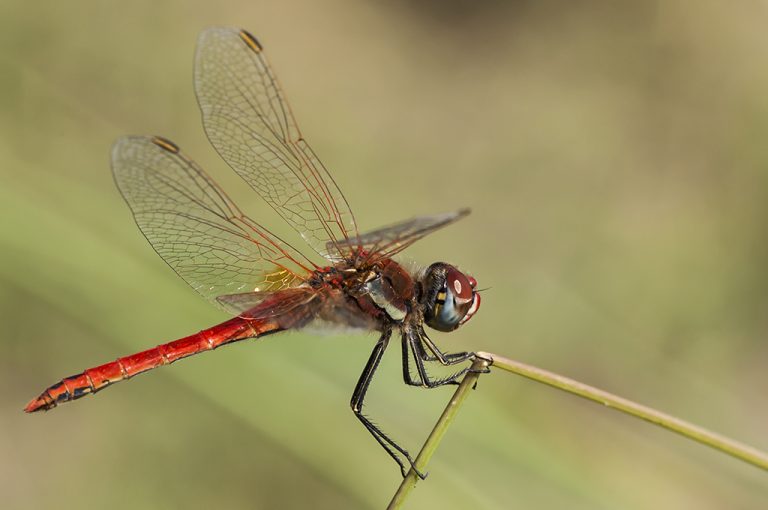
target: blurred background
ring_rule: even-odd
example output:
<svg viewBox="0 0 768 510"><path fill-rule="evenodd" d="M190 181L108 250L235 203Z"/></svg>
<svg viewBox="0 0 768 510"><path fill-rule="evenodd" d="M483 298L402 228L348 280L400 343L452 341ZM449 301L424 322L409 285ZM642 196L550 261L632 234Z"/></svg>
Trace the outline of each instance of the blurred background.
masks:
<svg viewBox="0 0 768 510"><path fill-rule="evenodd" d="M371 335L282 334L200 355L46 414L23 415L24 403L64 376L194 332L226 319L175 276L143 239L111 180L108 156L113 139L127 133L163 134L207 168L256 219L284 234L280 219L218 158L205 139L193 93L192 60L196 35L207 25L242 25L261 38L305 134L344 191L364 230L420 214L472 207L472 216L412 246L406 256L421 263L450 260L490 287L477 316L457 333L432 335L445 350L487 350L540 366L666 411L765 450L768 415L768 142L768 5L764 2L671 1L563 2L544 1L210 2L6 2L0 5L0 499L6 509L383 508L401 480L397 468L350 413L348 399L376 338ZM652 508L757 509L768 500L766 473L655 427L503 372L483 377L429 466L430 478L414 492L407 508L647 509ZM385 430L416 453L453 390L422 391L402 385L398 348L389 351L368 398L368 411Z"/></svg>

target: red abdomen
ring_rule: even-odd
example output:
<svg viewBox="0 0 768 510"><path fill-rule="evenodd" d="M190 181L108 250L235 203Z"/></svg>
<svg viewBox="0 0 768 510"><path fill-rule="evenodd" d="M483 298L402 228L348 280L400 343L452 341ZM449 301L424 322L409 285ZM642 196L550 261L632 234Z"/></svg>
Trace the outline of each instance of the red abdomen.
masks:
<svg viewBox="0 0 768 510"><path fill-rule="evenodd" d="M64 379L46 389L41 395L29 402L25 409L27 413L51 409L62 403L77 399L100 390L112 384L160 366L172 363L187 356L214 349L222 345L249 338L254 338L283 329L275 319L249 319L237 317L218 325L189 336L131 355L103 365L88 369L81 373Z"/></svg>

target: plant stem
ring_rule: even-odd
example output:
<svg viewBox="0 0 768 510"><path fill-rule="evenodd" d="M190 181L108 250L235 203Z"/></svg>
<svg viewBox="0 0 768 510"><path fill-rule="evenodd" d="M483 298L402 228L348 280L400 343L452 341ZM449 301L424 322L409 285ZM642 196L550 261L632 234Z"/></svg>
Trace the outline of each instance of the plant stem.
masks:
<svg viewBox="0 0 768 510"><path fill-rule="evenodd" d="M683 436L732 456L762 469L768 470L768 454L672 416L593 387L542 369L490 353L478 352L478 356L492 361L492 366L517 374L593 401L660 426Z"/></svg>
<svg viewBox="0 0 768 510"><path fill-rule="evenodd" d="M454 418L462 404L475 384L480 374L490 363L488 359L477 357L473 363L471 369L463 379L438 420L415 460L415 466L421 472L425 472L425 468L440 442L448 427ZM389 510L399 509L420 478L412 467L402 482L387 508Z"/></svg>
<svg viewBox="0 0 768 510"><path fill-rule="evenodd" d="M762 469L768 470L768 454L733 440L669 415L596 388L554 373L491 353L478 352L471 371L464 378L443 412L415 460L415 466L422 473L453 419L483 370L489 365L508 371L604 405L652 423L722 452ZM412 467L402 482L387 508L389 510L399 509L418 481L418 476Z"/></svg>

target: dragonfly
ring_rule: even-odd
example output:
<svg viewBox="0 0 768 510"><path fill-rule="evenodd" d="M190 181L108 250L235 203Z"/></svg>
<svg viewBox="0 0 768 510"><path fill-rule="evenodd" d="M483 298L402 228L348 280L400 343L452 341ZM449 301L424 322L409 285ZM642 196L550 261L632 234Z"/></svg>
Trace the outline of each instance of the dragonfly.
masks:
<svg viewBox="0 0 768 510"><path fill-rule="evenodd" d="M233 318L199 332L67 377L46 389L24 408L28 413L46 410L97 392L113 384L186 357L240 341L323 323L379 333L379 337L353 391L350 405L355 416L399 466L403 477L415 465L411 455L362 412L366 393L394 332L401 339L403 380L408 385L430 388L456 383L469 371L474 352L442 352L425 331L425 325L440 332L452 332L474 316L481 302L476 280L450 263L436 262L421 270L410 269L392 258L421 238L468 215L468 209L416 218L360 234L351 208L333 178L304 139L260 42L246 30L219 26L202 31L198 39L194 68L194 84L206 134L219 155L302 237L317 263L242 212L217 183L173 142L158 136L125 136L116 140L110 156L115 181L142 233L162 259L197 292L229 314ZM449 377L435 378L428 374L427 365L457 366Z"/></svg>

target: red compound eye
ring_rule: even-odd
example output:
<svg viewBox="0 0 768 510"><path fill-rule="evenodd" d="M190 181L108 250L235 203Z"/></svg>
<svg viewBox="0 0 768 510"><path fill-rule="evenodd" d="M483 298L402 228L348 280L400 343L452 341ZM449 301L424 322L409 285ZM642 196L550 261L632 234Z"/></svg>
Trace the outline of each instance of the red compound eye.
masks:
<svg viewBox="0 0 768 510"><path fill-rule="evenodd" d="M473 288L472 281L459 271L454 268L449 268L446 274L446 284L450 292L459 303L465 303L471 301L473 296Z"/></svg>

